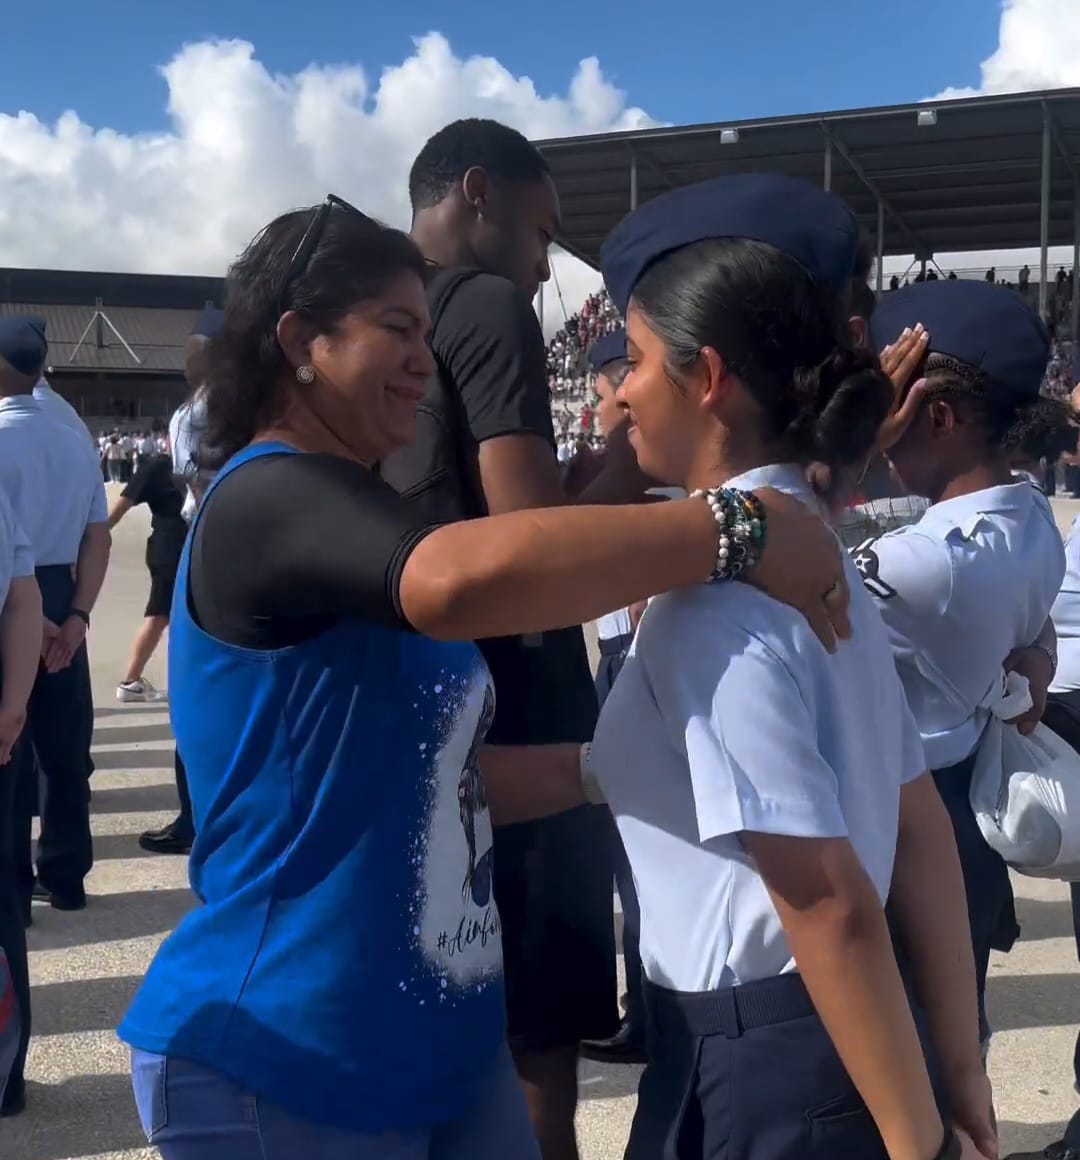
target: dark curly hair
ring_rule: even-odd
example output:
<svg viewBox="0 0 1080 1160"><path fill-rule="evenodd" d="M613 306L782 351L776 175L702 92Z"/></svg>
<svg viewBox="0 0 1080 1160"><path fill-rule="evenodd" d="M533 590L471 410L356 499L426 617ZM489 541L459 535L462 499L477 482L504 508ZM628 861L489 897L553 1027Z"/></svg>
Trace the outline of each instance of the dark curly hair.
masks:
<svg viewBox="0 0 1080 1160"><path fill-rule="evenodd" d="M634 289L632 299L666 347L669 376L676 382L695 363L703 346L714 347L759 405L765 441L783 443L800 462L823 464L834 473L866 460L891 405L892 389L873 352L855 348L845 332L849 290L838 293L815 282L792 258L768 244L742 239L709 239L670 253L651 266Z"/></svg>
<svg viewBox="0 0 1080 1160"><path fill-rule="evenodd" d="M1075 452L1080 431L1080 417L1068 402L1040 396L1020 395L1003 387L971 365L947 355L931 352L926 359L924 372L929 388L928 398L942 398L958 405L981 430L989 448L1029 461L1044 459L1055 462L1062 454Z"/></svg>
<svg viewBox="0 0 1080 1160"><path fill-rule="evenodd" d="M427 267L419 250L408 236L351 209L333 208L305 267L289 279L293 257L318 207L283 214L263 229L230 268L226 283L224 333L210 343L206 394L206 441L198 466L211 468L219 466L251 441L256 432L274 418L281 404L279 381L288 364L277 339L277 324L284 311L297 310L327 334L357 305L378 296L392 279L406 271L423 278Z"/></svg>

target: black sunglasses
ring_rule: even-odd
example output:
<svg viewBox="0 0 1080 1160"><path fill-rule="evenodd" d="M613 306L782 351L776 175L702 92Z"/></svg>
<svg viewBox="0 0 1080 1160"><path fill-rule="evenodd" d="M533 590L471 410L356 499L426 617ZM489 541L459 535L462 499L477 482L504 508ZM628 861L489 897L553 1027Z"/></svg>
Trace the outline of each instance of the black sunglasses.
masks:
<svg viewBox="0 0 1080 1160"><path fill-rule="evenodd" d="M281 313L285 308L284 304L288 293L295 281L304 274L322 237L331 213L335 208L351 213L364 220L370 220L364 213L343 199L332 194L328 194L311 219L292 257L281 293Z"/></svg>

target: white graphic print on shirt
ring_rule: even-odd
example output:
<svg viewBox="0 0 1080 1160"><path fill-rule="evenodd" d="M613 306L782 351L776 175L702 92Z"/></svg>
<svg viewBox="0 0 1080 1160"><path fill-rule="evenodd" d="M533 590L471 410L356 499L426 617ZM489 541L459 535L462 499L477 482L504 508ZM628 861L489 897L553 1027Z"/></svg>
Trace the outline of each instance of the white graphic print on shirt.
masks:
<svg viewBox="0 0 1080 1160"><path fill-rule="evenodd" d="M468 676L458 690L435 686L435 695L447 698L448 728L432 763L432 789L421 883L423 894L419 932L420 948L435 970L459 986L486 981L501 971L500 923L492 891L492 829L479 763L479 751L494 714L494 694L483 666Z"/></svg>

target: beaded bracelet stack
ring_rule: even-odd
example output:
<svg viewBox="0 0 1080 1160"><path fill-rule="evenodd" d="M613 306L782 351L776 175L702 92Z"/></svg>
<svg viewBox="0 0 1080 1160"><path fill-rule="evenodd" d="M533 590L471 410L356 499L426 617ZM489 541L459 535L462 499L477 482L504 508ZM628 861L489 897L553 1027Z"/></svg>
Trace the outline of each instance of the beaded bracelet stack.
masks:
<svg viewBox="0 0 1080 1160"><path fill-rule="evenodd" d="M719 535L716 567L709 578L710 582L735 580L746 570L753 567L760 558L765 546L766 528L766 515L763 505L753 493L727 488L714 488L706 490L699 489L691 493L691 498L704 498L708 504L719 529Z"/></svg>

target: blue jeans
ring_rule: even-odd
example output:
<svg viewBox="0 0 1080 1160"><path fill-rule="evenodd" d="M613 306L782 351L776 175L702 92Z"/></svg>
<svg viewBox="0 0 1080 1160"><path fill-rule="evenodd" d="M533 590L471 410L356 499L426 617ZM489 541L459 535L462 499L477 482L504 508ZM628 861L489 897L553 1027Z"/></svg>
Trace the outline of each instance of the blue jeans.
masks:
<svg viewBox="0 0 1080 1160"><path fill-rule="evenodd" d="M479 1098L452 1123L417 1130L371 1133L340 1129L301 1120L207 1068L182 1060L132 1050L133 1088L139 1115L149 1143L158 1148L163 1160L479 1160L541 1160L508 1048L502 1047Z"/></svg>

